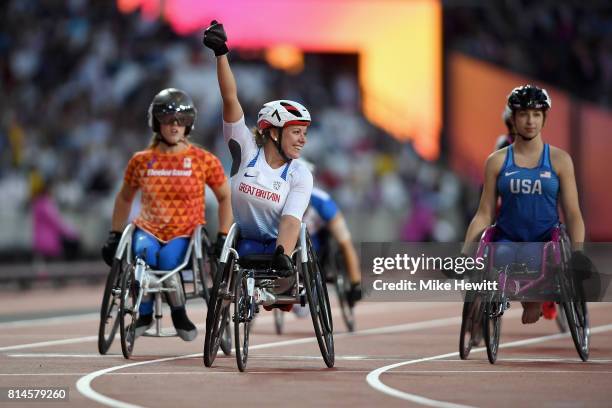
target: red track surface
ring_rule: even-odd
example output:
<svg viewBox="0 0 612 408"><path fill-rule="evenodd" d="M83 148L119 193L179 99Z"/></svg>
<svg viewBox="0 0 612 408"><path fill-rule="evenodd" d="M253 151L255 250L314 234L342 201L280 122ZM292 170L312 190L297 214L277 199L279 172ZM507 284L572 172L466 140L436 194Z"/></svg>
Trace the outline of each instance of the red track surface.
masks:
<svg viewBox="0 0 612 408"><path fill-rule="evenodd" d="M238 373L234 357L219 356L211 369L202 364L203 329L195 342L186 343L177 338L138 338L132 360L122 359L118 337L107 356L98 356L96 342L98 319L96 314L17 323L0 323L0 387L70 387L69 406L100 406L100 401L109 406L185 407L248 406L414 406L595 406L608 407L612 405L612 304L590 304L592 334L590 362L581 363L569 336L559 336L555 322L544 321L528 326L520 324L520 305L514 304L503 320L502 343L510 346L500 350L497 365L489 365L484 351L473 350L468 361L459 360L457 348L461 306L456 303L363 303L357 307L357 331L347 336L341 317L335 312L336 366L328 370L320 357L310 319L297 319L289 313L285 320L285 335L275 335L271 313L262 311L253 330L247 373ZM69 311L93 310L99 306L102 287L74 287L60 290L39 290L16 294L0 293L0 319L24 313L46 315ZM203 326L205 311L203 303L193 302L188 312L196 324ZM406 364L384 371L376 378L374 370L400 362ZM3 405L21 407L35 405L21 402Z"/></svg>

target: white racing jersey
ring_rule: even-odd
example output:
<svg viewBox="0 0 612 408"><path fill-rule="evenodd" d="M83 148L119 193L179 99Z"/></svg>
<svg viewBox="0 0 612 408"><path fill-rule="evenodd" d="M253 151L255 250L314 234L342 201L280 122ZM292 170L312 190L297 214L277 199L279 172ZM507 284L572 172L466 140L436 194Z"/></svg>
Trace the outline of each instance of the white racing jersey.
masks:
<svg viewBox="0 0 612 408"><path fill-rule="evenodd" d="M282 215L290 215L301 221L305 211L308 206L313 185L313 177L309 170L299 160L292 160L277 169L271 168L266 161L264 150L256 145L253 135L246 125L243 117L235 123L223 123L223 129L224 137L229 146L233 161L230 177L232 210L242 238L260 241L277 239L280 220Z"/></svg>

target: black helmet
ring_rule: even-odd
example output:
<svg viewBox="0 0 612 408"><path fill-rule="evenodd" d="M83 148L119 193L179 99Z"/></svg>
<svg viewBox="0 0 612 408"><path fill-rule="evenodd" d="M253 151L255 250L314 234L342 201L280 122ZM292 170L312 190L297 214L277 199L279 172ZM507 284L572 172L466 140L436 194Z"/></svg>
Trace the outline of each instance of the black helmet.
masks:
<svg viewBox="0 0 612 408"><path fill-rule="evenodd" d="M551 100L546 90L532 85L525 85L513 89L512 91L508 96L508 107L513 111L521 109L541 109L545 111L551 108Z"/></svg>
<svg viewBox="0 0 612 408"><path fill-rule="evenodd" d="M160 123L171 123L176 119L180 126L186 126L185 135L188 135L193 128L196 119L197 111L191 98L186 92L175 88L166 88L156 95L150 105L148 111L148 125L156 133L160 133Z"/></svg>

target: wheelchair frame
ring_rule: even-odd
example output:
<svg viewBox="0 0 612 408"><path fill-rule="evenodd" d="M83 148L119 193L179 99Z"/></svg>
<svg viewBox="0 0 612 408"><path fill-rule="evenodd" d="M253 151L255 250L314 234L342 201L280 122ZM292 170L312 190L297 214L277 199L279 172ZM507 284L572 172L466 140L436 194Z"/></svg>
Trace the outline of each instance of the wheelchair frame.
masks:
<svg viewBox="0 0 612 408"><path fill-rule="evenodd" d="M134 325L138 317L138 311L142 298L149 294L154 294L154 306L155 328L153 332L147 331L144 336L161 337L176 336L176 332L162 330L162 301L161 294L176 291L177 288L163 288L163 282L176 274L188 271L187 267L191 264L191 271L193 275L193 287L191 291L186 290L184 279L181 274L181 286L187 300L202 297L208 304L209 296L207 282L207 273L213 280L216 262L212 256L211 246L204 225L195 226L183 261L175 268L168 271L151 269L142 259L132 257L132 239L136 226L130 223L123 231L107 281L102 303L98 339L99 354L105 354L111 345L117 330L120 329L122 352L125 358L129 358L132 353L135 339ZM232 346L225 346L229 350Z"/></svg>
<svg viewBox="0 0 612 408"><path fill-rule="evenodd" d="M492 249L495 225L486 228L481 237L475 256L487 258L487 268L485 272L485 278L498 280L500 289L496 291L473 292L468 294L471 299L464 302L460 340L460 355L463 360L467 357L472 346L477 344L480 333L473 333L472 329L478 326L478 320L482 319L482 335L485 340L488 359L491 364L496 362L501 330L501 319L503 314L510 306L510 298L514 296L518 297L544 283L549 284L554 291L556 301L561 307L557 318L557 322L561 331L570 331L576 349L583 362L588 359L590 333L586 303L580 298L573 280L572 272L568 269L570 246L569 238L563 225L555 227L550 240L542 246L542 264L538 277L530 279L514 279L509 276L508 266L499 272L494 269L494 253ZM551 258L554 263L554 268L548 268ZM560 319L567 318L567 324Z"/></svg>
<svg viewBox="0 0 612 408"><path fill-rule="evenodd" d="M243 265L239 264L241 259L235 248L239 233L238 228L235 223L230 229L219 261L219 268L211 294L211 302L207 313L206 332L203 357L205 366L209 367L213 364L219 347L219 339L223 322L229 318L230 303L234 305L233 317L237 364L240 371L245 371L248 357L248 342L250 323L259 309L254 298L255 288L268 288L276 279L291 277L281 275L269 268L270 257L245 256ZM305 304L305 299L301 289L303 284L320 350L327 366L332 367L334 363L333 340L333 326L328 294L323 277L307 233L305 224L301 223L298 245L291 255L296 264L293 287L289 289L292 295L276 294L274 305L293 304ZM317 289L312 289L313 282Z"/></svg>

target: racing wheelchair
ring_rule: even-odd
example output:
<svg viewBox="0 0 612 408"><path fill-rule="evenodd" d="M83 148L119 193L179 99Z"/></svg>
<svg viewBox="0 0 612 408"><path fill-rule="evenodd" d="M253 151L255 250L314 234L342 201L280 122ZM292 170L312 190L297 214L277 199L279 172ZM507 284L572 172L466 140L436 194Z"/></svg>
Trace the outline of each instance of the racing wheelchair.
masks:
<svg viewBox="0 0 612 408"><path fill-rule="evenodd" d="M499 346L502 316L510 306L510 300L527 300L536 293L556 302L561 312L557 317L557 324L562 332L569 331L579 357L584 361L588 360L590 331L588 309L580 286L570 268L571 246L569 238L563 226L555 227L552 233L551 241L544 243L542 247L541 267L539 271L528 271L525 264L511 264L501 268L495 268L495 244L493 240L496 230L494 225L484 230L475 257L484 259L485 269L479 278L498 283L498 289L486 291L471 291L467 293L463 309L459 348L461 358L466 360L472 347L480 342L484 337L488 360L492 365L496 362Z"/></svg>
<svg viewBox="0 0 612 408"><path fill-rule="evenodd" d="M323 232L318 233L323 234L321 241L322 244L318 253L320 264L326 275L326 281L333 284L343 320L349 332L353 332L355 329L354 305L349 301L348 296L351 285L344 256L336 240L329 233ZM274 320L275 330L278 335L283 334L284 324L284 317L285 313L277 309L274 309Z"/></svg>
<svg viewBox="0 0 612 408"><path fill-rule="evenodd" d="M263 254L249 255L241 257L235 249L238 241L239 231L236 224L232 225L225 242L219 261L218 272L215 276L207 315L203 359L206 367L212 366L218 352L226 319L230 316L230 306L234 305L231 315L234 327L234 338L236 359L238 368L241 372L246 369L248 356L250 326L260 306L274 306L290 304L308 304L320 352L327 367L334 367L334 357L333 325L330 304L325 279L304 224L301 224L298 245L292 254L293 264L298 267L291 271L276 270L270 269L273 255ZM273 294L273 299L262 300L259 296L261 288Z"/></svg>
<svg viewBox="0 0 612 408"><path fill-rule="evenodd" d="M147 331L143 335L154 337L167 337L176 336L175 332L162 329L162 292L166 295L182 290L186 299L202 298L208 305L210 301L210 288L216 271L217 261L205 229L203 225L198 225L192 234L183 262L171 271L153 270L141 258L134 258L132 251L132 237L136 227L130 223L123 231L110 272L107 278L101 306L98 336L98 349L100 354L106 354L112 344L118 329L120 333L122 353L126 359L131 357L136 339L135 332L135 324L139 314L139 306L144 296L154 293L154 309L155 325L154 330ZM228 323L223 336L222 349L227 355L231 352L231 338ZM180 282L181 287L162 284L174 276L179 273L179 279L173 282Z"/></svg>

